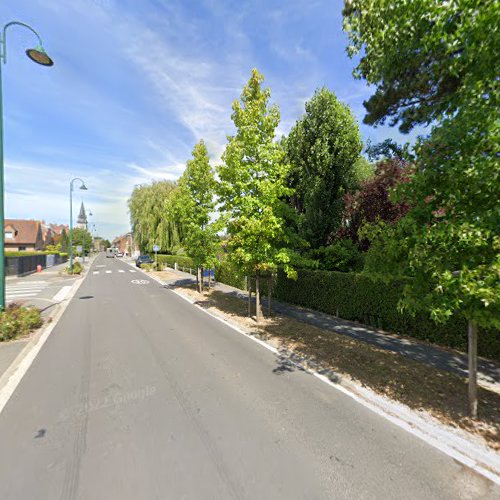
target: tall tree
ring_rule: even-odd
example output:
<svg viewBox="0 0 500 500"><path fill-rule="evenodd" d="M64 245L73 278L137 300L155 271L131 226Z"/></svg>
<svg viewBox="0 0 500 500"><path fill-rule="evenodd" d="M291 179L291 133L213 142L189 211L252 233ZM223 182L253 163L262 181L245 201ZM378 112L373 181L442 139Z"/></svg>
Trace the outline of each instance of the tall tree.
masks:
<svg viewBox="0 0 500 500"><path fill-rule="evenodd" d="M72 238L73 246L76 247L81 246L84 252L89 252L92 245L92 240L93 242L92 236L88 230L81 228L72 228Z"/></svg>
<svg viewBox="0 0 500 500"><path fill-rule="evenodd" d="M284 201L285 197L291 196L292 190L286 185L290 167L285 160L285 154L280 144L275 141L275 133L280 120L280 112L276 105L269 105L270 88L262 88L263 76L255 68L240 97L241 101L234 101L232 119L237 130L235 135L228 138L229 141L222 158L224 163L218 168L221 210L227 224L228 240L227 246L230 251L230 258L256 280L256 317L259 322L261 317L260 290L260 279L262 275L274 271L280 264L290 276L294 272L290 264L293 244L285 222L285 217L290 208Z"/></svg>
<svg viewBox="0 0 500 500"><path fill-rule="evenodd" d="M184 235L182 225L173 218L169 210L169 204L175 192L178 188L176 183L171 181L160 181L145 185L140 185L135 187L128 202L131 224L135 239L143 252L151 252L154 245L159 245L162 251L173 251L182 241Z"/></svg>
<svg viewBox="0 0 500 500"><path fill-rule="evenodd" d="M300 214L299 223L300 233L309 243L314 248L326 245L330 242L341 221L344 194L358 179L355 163L359 160L362 146L358 125L348 106L340 102L334 93L325 88L316 91L314 95L305 105L306 113L293 127L285 143L289 160L292 166L291 185L297 189L292 202Z"/></svg>
<svg viewBox="0 0 500 500"><path fill-rule="evenodd" d="M214 171L209 162L209 156L204 141L200 140L195 146L192 153L193 158L187 162L186 168L179 182L179 195L175 203L175 209L183 223L185 230L185 236L184 245L188 254L193 260L198 269L198 280L199 292L203 291L203 268L214 268L217 261L217 251L220 245L217 233L218 225L210 221L215 209L215 194L216 182L214 176Z"/></svg>
<svg viewBox="0 0 500 500"><path fill-rule="evenodd" d="M477 416L477 326L500 328L500 238L497 233L500 222L500 170L497 152L500 142L498 114L500 92L498 84L500 43L498 32L500 13L498 1L474 0L451 0L443 4L432 0L402 0L398 2L377 2L365 0L349 0L345 7L345 27L349 33L351 54L365 50L356 73L377 87L375 93L365 104L367 111L365 123L382 123L389 118L392 124L400 123L401 131L407 131L417 124L435 124L428 140L422 140L417 150L417 170L410 183L401 185L401 198L413 207L398 225L378 234L377 245L386 244L385 261L386 271L403 268L392 264L398 260L407 262L406 271L416 277L406 289L402 304L411 310L425 309L438 321L445 321L457 310L469 320L469 403L471 416Z"/></svg>

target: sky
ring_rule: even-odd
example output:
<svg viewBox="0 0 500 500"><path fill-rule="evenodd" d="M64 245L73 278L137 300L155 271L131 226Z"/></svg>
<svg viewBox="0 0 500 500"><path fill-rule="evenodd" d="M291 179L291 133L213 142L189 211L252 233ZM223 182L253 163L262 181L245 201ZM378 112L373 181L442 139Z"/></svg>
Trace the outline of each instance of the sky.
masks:
<svg viewBox="0 0 500 500"><path fill-rule="evenodd" d="M24 56L25 49L35 46L37 42L28 30L12 26L7 33L7 64L2 67L4 107L6 218L43 219L48 222L69 223L69 183L73 177L83 178L89 191L74 190L74 218L82 200L89 209L98 234L110 239L129 230L128 198L135 185L161 179L175 180L180 176L195 144L202 138L206 141L212 163L217 165L226 143L226 136L235 132L231 120L231 103L238 98L254 67L265 75L265 86L271 87L272 101L279 105L282 118L277 135L286 134L304 111L304 104L319 87L326 86L350 107L360 123L364 115L363 102L374 92L363 81L355 80L351 74L356 63L346 55L347 38L342 29L342 0L60 0L3 0L0 10L0 19L4 24L15 19L30 24L40 33L46 50L56 63L51 69L37 65ZM410 137L399 134L396 128L385 126L375 128L360 124L363 141L378 142L390 137L400 142L411 140L421 131L416 129Z"/></svg>

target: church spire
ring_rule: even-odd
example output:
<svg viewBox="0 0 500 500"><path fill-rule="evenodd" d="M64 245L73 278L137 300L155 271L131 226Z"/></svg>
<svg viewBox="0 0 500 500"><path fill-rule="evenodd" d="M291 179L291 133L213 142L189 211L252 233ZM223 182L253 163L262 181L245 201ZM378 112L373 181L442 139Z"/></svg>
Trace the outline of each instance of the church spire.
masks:
<svg viewBox="0 0 500 500"><path fill-rule="evenodd" d="M78 227L83 229L87 229L87 225L88 223L85 209L83 201L82 201L80 210L77 221L77 225Z"/></svg>

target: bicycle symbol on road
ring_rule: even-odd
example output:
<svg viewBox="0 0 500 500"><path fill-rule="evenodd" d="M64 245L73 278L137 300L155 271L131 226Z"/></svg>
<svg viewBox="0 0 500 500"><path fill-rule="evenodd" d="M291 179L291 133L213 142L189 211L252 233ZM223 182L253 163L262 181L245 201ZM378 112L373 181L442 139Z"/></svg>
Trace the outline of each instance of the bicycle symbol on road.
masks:
<svg viewBox="0 0 500 500"><path fill-rule="evenodd" d="M150 283L148 280L142 280L136 279L138 280L132 280L131 283L141 285L146 285Z"/></svg>

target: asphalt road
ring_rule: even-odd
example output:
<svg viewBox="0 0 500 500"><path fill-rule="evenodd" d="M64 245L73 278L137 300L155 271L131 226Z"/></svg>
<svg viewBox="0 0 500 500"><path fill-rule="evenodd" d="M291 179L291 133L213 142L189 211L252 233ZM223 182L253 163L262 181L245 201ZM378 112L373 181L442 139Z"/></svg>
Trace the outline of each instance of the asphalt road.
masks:
<svg viewBox="0 0 500 500"><path fill-rule="evenodd" d="M282 370L274 354L209 316L152 280L147 284L138 284L131 281L149 279L119 260L100 257L0 416L0 500L84 499L223 499L227 498L286 499L457 499L500 498L500 488L305 372Z"/></svg>

